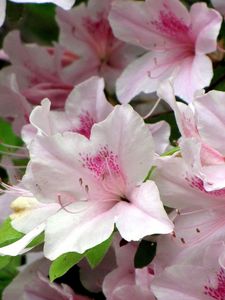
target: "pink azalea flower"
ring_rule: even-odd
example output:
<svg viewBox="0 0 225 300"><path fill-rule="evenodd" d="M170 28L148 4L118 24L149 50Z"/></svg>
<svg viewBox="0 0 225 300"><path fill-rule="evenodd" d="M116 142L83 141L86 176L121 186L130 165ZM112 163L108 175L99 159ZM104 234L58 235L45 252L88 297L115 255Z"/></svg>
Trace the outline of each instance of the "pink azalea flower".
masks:
<svg viewBox="0 0 225 300"><path fill-rule="evenodd" d="M174 109L178 126L182 135L179 143L181 147L181 151L182 155L190 169L192 169L193 176L206 191L220 190L225 188L225 163L224 159L225 153L225 148L223 143L224 137L225 122L223 120L225 108L224 102L225 98L225 93L218 91L212 91L206 94L200 95L195 97L191 106L188 106L182 103L176 103L176 101L170 84L168 82L163 84L158 91L159 96L166 100L171 106Z"/></svg>
<svg viewBox="0 0 225 300"><path fill-rule="evenodd" d="M9 300L16 299L20 300L24 299L35 300L88 300L89 298L78 295L76 295L70 287L64 284L60 285L55 283L50 283L48 277L48 272L50 264L46 259L42 258L43 259L35 259L35 261L26 265L3 292L3 300Z"/></svg>
<svg viewBox="0 0 225 300"><path fill-rule="evenodd" d="M50 101L46 99L42 101L42 105L34 108L30 116L30 124L24 126L22 130L22 137L28 146L37 133L47 135L53 135L57 133L61 133L70 131L79 133L89 138L91 133L91 129L94 124L103 121L113 109L113 107L107 100L104 93L104 82L102 78L94 76L75 87L69 95L65 103L65 111L50 111ZM162 121L152 124L148 124L150 133L153 137L156 147L156 152L160 154L164 152L168 149L169 145L170 128L167 122Z"/></svg>
<svg viewBox="0 0 225 300"><path fill-rule="evenodd" d="M107 100L104 93L104 82L103 78L93 77L76 86L69 95L65 103L65 111L50 111L50 101L47 99L43 100L42 105L35 107L30 116L30 124L25 126L22 131L22 137L29 144L38 131L40 134L47 135L53 135L57 133L62 133L67 131L79 133L89 138L91 133L91 129L94 124L104 120L114 108Z"/></svg>
<svg viewBox="0 0 225 300"><path fill-rule="evenodd" d="M12 66L8 68L8 72L15 73L20 92L31 104L36 105L45 97L49 97L51 100L54 108L59 108L63 107L67 96L73 87L73 83L64 77L63 71L64 69L64 59L67 58L67 54L60 46L53 48L42 47L32 44L24 45L22 44L19 36L19 32L13 31L4 39L4 50L9 57L12 64Z"/></svg>
<svg viewBox="0 0 225 300"><path fill-rule="evenodd" d="M116 79L125 67L130 62L140 53L140 49L136 47L127 45L127 44L117 39L113 34L108 20L108 16L112 0L89 0L87 6L83 3L68 12L58 9L57 14L57 19L60 29L59 43L72 52L74 52L74 50L79 57L69 68L73 75L75 84L79 83L93 75L99 75L105 79L107 88L113 90L115 81Z"/></svg>
<svg viewBox="0 0 225 300"><path fill-rule="evenodd" d="M225 291L224 287L225 283L225 270L220 263L220 258L225 250L224 242L219 242L209 246L203 251L202 256L195 264L180 264L173 265L165 269L165 270L159 277L154 279L152 285L152 289L158 300L162 300L166 299L171 300L211 300L222 300L225 296Z"/></svg>
<svg viewBox="0 0 225 300"><path fill-rule="evenodd" d="M43 3L50 2L55 4L61 7L66 10L71 8L73 5L75 1L76 0L52 0L48 1L44 0L10 0L10 1L18 3ZM5 19L6 11L6 0L1 0L0 17L0 26L2 25Z"/></svg>
<svg viewBox="0 0 225 300"><path fill-rule="evenodd" d="M27 233L18 246L26 245L28 238L37 231L45 228L45 234L46 238L44 252L47 257L54 259L64 253L73 251L82 253L86 250L95 246L107 239L112 234L115 225L123 238L128 241L139 240L145 236L157 233L170 233L173 229L173 224L168 218L160 200L157 188L153 181L143 182L152 164L154 145L148 129L141 117L128 106L117 106L105 120L92 127L90 139L80 134L68 132L51 136L37 136L30 146L31 160L23 182L27 188L31 191L45 209L36 211L35 217L28 219L29 213L23 218L18 218L13 221L13 226L20 231ZM0 249L0 252L16 251L18 243ZM44 211L50 204L53 210L58 208L58 212L50 217L51 209L45 217Z"/></svg>
<svg viewBox="0 0 225 300"><path fill-rule="evenodd" d="M141 269L134 269L134 256L137 250L137 245L130 243L126 245L121 247L119 245L115 245L115 249L116 253L118 267L108 274L105 278L103 282L103 292L108 300L120 300L127 299L134 300L138 299L147 300L155 300L153 293L151 291L151 283L154 277L154 271L153 266L150 265Z"/></svg>
<svg viewBox="0 0 225 300"><path fill-rule="evenodd" d="M192 101L195 91L209 85L213 75L212 63L207 54L216 50L217 46L216 40L220 29L222 18L218 12L207 7L205 3L197 3L191 6L190 13L185 6L178 0L158 0L160 1L147 0L143 2L118 0L113 3L109 18L114 33L118 38L131 44L143 47L145 50L150 51L130 64L121 75L117 82L117 95L122 103L128 103L133 97L141 92L149 93L156 90L163 79L172 77L174 81L175 94L188 102Z"/></svg>
<svg viewBox="0 0 225 300"><path fill-rule="evenodd" d="M43 98L48 97L52 100L52 108L57 109L64 107L65 101L68 95L71 91L73 87L73 82L68 79L68 74L65 79L64 72L68 65L68 53L59 46L52 48L41 47L33 44L31 45L23 45L20 40L18 32L15 31L8 34L4 41L4 52L8 55L12 65L1 70L0 75L0 92L2 96L0 107L0 113L2 117L7 118L12 122L16 133L20 134L21 126L29 122L29 116L33 105L39 104Z"/></svg>

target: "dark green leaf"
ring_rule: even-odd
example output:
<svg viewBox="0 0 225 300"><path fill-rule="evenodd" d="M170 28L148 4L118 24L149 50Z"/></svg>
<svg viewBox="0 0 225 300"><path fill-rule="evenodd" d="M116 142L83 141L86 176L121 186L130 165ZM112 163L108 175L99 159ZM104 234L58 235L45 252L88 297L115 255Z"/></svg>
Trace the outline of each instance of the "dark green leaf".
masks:
<svg viewBox="0 0 225 300"><path fill-rule="evenodd" d="M145 241L147 240L142 240L140 243L134 258L134 264L135 268L142 268L148 265L152 261L155 256L156 252L157 243L153 242Z"/></svg>
<svg viewBox="0 0 225 300"><path fill-rule="evenodd" d="M53 281L58 278L62 276L70 269L82 259L85 255L85 253L83 254L68 252L70 253L66 253L57 258L51 265L49 272L50 280Z"/></svg>

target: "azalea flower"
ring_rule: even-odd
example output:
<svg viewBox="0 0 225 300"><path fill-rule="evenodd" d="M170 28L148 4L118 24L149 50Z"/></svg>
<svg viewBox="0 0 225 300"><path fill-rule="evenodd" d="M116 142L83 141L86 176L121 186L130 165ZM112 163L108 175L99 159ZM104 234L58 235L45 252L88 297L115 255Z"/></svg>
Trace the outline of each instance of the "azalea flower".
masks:
<svg viewBox="0 0 225 300"><path fill-rule="evenodd" d="M104 120L114 108L106 99L104 92L105 87L103 78L93 76L75 87L69 95L65 103L65 110L63 111L50 110L50 101L46 99L42 101L41 105L34 108L30 116L30 124L25 125L22 130L22 137L28 146L37 133L47 135L53 135L57 133L62 133L68 131L80 133L88 138L90 137L92 127L94 124ZM153 124L147 124L155 142L156 152L160 154L166 151L169 147L170 126L164 120Z"/></svg>
<svg viewBox="0 0 225 300"><path fill-rule="evenodd" d="M174 109L178 126L182 136L179 142L182 155L194 175L193 176L206 191L218 191L225 188L225 162L224 160L225 150L223 142L224 136L225 122L223 122L225 107L224 103L225 97L225 93L218 91L211 91L208 93L199 95L195 97L191 105L186 105L182 103L177 103L171 86L168 82L161 85L158 91L159 96L166 100L171 106Z"/></svg>
<svg viewBox="0 0 225 300"><path fill-rule="evenodd" d="M66 10L71 8L73 5L75 1L76 0L52 0L48 1L44 0L9 0L16 3L43 3L50 2L55 4L61 7ZM6 0L1 0L0 17L0 26L2 25L5 19L6 11Z"/></svg>
<svg viewBox="0 0 225 300"><path fill-rule="evenodd" d="M145 236L157 233L170 233L173 229L173 224L168 218L160 200L157 188L153 181L149 180L142 183L151 167L153 157L154 145L148 128L138 114L129 106L117 106L105 120L92 127L90 139L80 134L68 132L51 136L37 136L31 145L30 150L31 160L26 174L22 182L28 190L32 192L37 201L32 200L34 208L43 208L27 211L26 218L15 218L12 224L17 230L27 233L20 241L0 249L0 253L4 253L21 251L21 245L26 246L29 238L45 229L45 255L52 260L64 253L73 251L81 253L99 244L109 238L116 226L122 237L128 241L139 240ZM143 147L135 147L140 143Z"/></svg>
<svg viewBox="0 0 225 300"><path fill-rule="evenodd" d="M205 3L197 3L191 6L190 11L178 0L158 0L160 1L146 0L146 2L117 0L113 3L109 18L114 33L117 38L137 46L142 47L148 52L130 64L124 71L117 81L117 95L122 103L127 103L135 96L141 92L149 93L157 90L161 81L168 78L173 78L175 94L188 102L192 101L195 91L209 85L213 75L212 63L207 54L214 52L217 48L217 44L216 40L220 29L222 19L219 13L215 10L208 8Z"/></svg>
<svg viewBox="0 0 225 300"><path fill-rule="evenodd" d="M15 31L11 31L4 40L4 49L8 56L11 63L11 66L3 68L0 73L0 92L2 96L0 106L0 115L12 121L15 132L19 135L22 126L29 122L29 116L32 110L33 106L39 104L43 98L48 97L52 100L52 108L57 109L63 108L67 97L73 88L73 82L68 79L68 74L65 79L64 71L70 62L68 58L69 53L67 52L59 46L57 46L53 49L39 46L33 44L27 45L22 44L19 36L19 32Z"/></svg>
<svg viewBox="0 0 225 300"><path fill-rule="evenodd" d="M79 58L70 66L69 71L73 74L74 82L75 84L79 83L93 75L97 75L104 78L106 82L106 87L113 93L115 81L125 67L130 62L139 54L143 52L140 48L129 45L121 41L114 36L108 20L108 16L111 6L112 0L90 0L86 5L83 3L68 12L66 12L60 9L57 10L57 22L60 28L59 43L71 52L76 54Z"/></svg>
<svg viewBox="0 0 225 300"><path fill-rule="evenodd" d="M91 78L76 86L71 92L66 100L64 111L50 110L51 102L47 99L43 100L41 105L34 108L30 116L30 124L23 127L22 132L23 139L28 145L35 136L37 132L44 135L53 135L57 133L69 132L70 131L79 133L89 138L91 133L92 126L97 123L105 119L113 109L113 107L107 100L104 93L104 79L97 77L91 77Z"/></svg>
<svg viewBox="0 0 225 300"><path fill-rule="evenodd" d="M169 267L158 277L155 277L152 284L152 289L157 299L162 300L166 299L171 300L188 300L192 299L201 300L219 300L224 299L225 293L224 287L225 281L225 271L220 262L220 257L225 252L224 242L218 242L208 246L203 252L201 257L196 264L176 264Z"/></svg>

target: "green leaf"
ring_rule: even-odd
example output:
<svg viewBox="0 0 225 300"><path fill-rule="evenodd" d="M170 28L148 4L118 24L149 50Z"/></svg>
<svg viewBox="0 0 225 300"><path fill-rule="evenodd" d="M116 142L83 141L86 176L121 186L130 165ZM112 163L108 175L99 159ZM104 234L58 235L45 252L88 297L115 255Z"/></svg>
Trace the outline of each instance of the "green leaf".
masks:
<svg viewBox="0 0 225 300"><path fill-rule="evenodd" d="M9 151L9 149L8 148L1 145L1 142L11 145L19 146L23 144L22 140L17 136L15 134L12 129L11 124L10 124L4 120L0 118L0 150L5 151Z"/></svg>
<svg viewBox="0 0 225 300"><path fill-rule="evenodd" d="M64 275L70 269L76 264L81 261L84 257L86 257L91 267L94 268L100 263L108 250L112 242L113 234L107 240L100 244L88 250L82 254L76 253L77 252L72 252L66 253L57 258L51 265L49 272L49 276L51 281L53 281L58 278Z"/></svg>
<svg viewBox="0 0 225 300"><path fill-rule="evenodd" d="M102 243L89 250L86 251L86 257L88 261L88 262L92 268L94 268L101 262L108 250L112 242L113 236L112 234L109 239L106 240Z"/></svg>
<svg viewBox="0 0 225 300"><path fill-rule="evenodd" d="M49 274L51 282L52 282L56 279L62 276L70 269L82 259L85 255L85 253L81 254L73 252L68 252L70 253L66 253L57 258L51 265L49 272Z"/></svg>
<svg viewBox="0 0 225 300"><path fill-rule="evenodd" d="M27 248L32 248L37 246L43 243L44 241L44 233L39 234L37 237L36 237L28 244Z"/></svg>
<svg viewBox="0 0 225 300"><path fill-rule="evenodd" d="M6 286L8 286L13 279L18 273L17 267L20 265L21 265L21 257L19 256L15 257L10 257L8 264L4 267L5 268L0 269L0 298L1 300L1 295Z"/></svg>
<svg viewBox="0 0 225 300"><path fill-rule="evenodd" d="M12 227L10 218L7 218L0 227L0 246L2 247L10 244L17 241L18 240L24 236L24 234L20 232L17 231Z"/></svg>
<svg viewBox="0 0 225 300"><path fill-rule="evenodd" d="M147 240L142 240L140 243L134 258L134 264L135 268L142 268L148 265L152 261L155 256L156 253L157 243L153 242L145 241Z"/></svg>
<svg viewBox="0 0 225 300"><path fill-rule="evenodd" d="M9 264L12 257L10 256L0 256L0 269L2 269L8 265Z"/></svg>

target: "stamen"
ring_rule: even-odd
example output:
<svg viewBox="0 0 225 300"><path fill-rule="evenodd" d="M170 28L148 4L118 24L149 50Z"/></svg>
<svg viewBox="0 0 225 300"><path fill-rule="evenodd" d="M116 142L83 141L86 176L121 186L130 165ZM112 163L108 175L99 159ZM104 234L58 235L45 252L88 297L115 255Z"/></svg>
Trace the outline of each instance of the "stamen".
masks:
<svg viewBox="0 0 225 300"><path fill-rule="evenodd" d="M158 98L156 102L152 108L149 112L149 113L144 116L143 118L144 120L150 117L155 110L158 106L161 100L161 98Z"/></svg>
<svg viewBox="0 0 225 300"><path fill-rule="evenodd" d="M17 149L24 150L26 149L26 147L20 146L12 145L5 143L4 142L0 140L0 145L1 145L7 148Z"/></svg>
<svg viewBox="0 0 225 300"><path fill-rule="evenodd" d="M28 167L26 166L13 166L2 164L0 164L1 167L7 169L25 169Z"/></svg>
<svg viewBox="0 0 225 300"><path fill-rule="evenodd" d="M27 155L26 154L22 154L14 152L9 152L0 150L0 154L7 155L7 156L11 156L23 158L27 158Z"/></svg>
<svg viewBox="0 0 225 300"><path fill-rule="evenodd" d="M57 196L59 204L60 204L62 210L63 210L71 214L77 214L83 212L81 211L85 211L85 208L79 210L75 212L69 210L65 207L71 204L71 202L67 204L63 205L61 198L61 196L59 193ZM87 201L87 199L83 199L82 201Z"/></svg>

